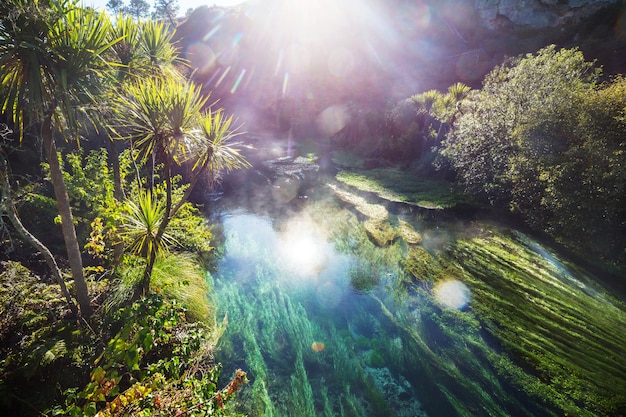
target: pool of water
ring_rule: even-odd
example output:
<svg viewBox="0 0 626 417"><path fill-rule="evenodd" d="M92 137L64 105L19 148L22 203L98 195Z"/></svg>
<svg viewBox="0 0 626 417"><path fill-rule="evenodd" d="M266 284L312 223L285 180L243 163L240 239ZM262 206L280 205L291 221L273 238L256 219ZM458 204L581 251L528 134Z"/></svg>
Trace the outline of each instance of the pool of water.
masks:
<svg viewBox="0 0 626 417"><path fill-rule="evenodd" d="M400 240L384 248L371 243L362 228L360 215L333 198L331 192L322 186L286 205L272 203L270 186L264 191L257 191L256 198L225 196L211 207L214 222L220 224L223 237L222 256L212 276L219 312L229 322L216 359L224 364L224 376L241 367L251 380L237 397L239 411L252 417L261 416L552 416L565 415L569 402L551 403L532 388L536 378L503 342L494 337L501 322L481 322L476 314L486 304L485 289L470 279L463 279L462 269L437 265L443 275L435 282L420 282L402 266L411 246ZM529 238L518 233L517 244L524 248L529 264L536 264L544 287L536 286L542 294L551 294L552 288L575 294L576 303L602 303L600 310L613 309L619 329L626 324L622 303L602 297L589 283L583 284L555 255ZM457 239L471 239L485 233L488 226L434 221L413 212L400 215L424 237L418 249L433 256L424 270L434 269L438 254ZM541 302L530 292L526 293L530 306ZM459 248L459 265L463 265L463 252ZM504 308L496 302L490 301L495 308Z"/></svg>

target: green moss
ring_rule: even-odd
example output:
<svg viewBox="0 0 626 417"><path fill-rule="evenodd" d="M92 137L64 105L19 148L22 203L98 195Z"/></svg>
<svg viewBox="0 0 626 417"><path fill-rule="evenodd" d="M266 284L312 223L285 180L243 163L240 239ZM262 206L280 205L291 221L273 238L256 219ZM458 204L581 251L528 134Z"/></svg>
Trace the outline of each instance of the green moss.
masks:
<svg viewBox="0 0 626 417"><path fill-rule="evenodd" d="M359 169L363 168L364 163L364 159L356 154L341 150L336 150L333 152L332 159L333 163L338 166L347 169Z"/></svg>
<svg viewBox="0 0 626 417"><path fill-rule="evenodd" d="M389 224L389 223L381 221L369 219L364 222L363 225L365 229L367 234L372 242L379 246L386 246L392 244L398 236L398 234L394 227Z"/></svg>
<svg viewBox="0 0 626 417"><path fill-rule="evenodd" d="M398 232L404 241L409 244L419 244L422 240L422 236L414 229L412 225L405 221L399 219Z"/></svg>
<svg viewBox="0 0 626 417"><path fill-rule="evenodd" d="M612 415L626 406L626 365L623 360L626 355L626 309L624 305L591 285L589 277L568 271L556 255L521 235L495 234L458 242L451 249L451 255L465 274L465 280L471 287L473 294L472 308L489 332L498 338L507 351L532 368L542 384L550 388L542 390L544 400L557 405L566 412L577 415L584 415L590 412L602 415ZM526 386L530 383L521 377L519 384Z"/></svg>
<svg viewBox="0 0 626 417"><path fill-rule="evenodd" d="M378 169L355 171L341 171L335 176L338 181L363 191L375 193L381 198L394 202L402 202L429 209L441 209L454 207L460 204L469 204L468 198L459 193L452 190L450 184L440 181L426 179L413 173L399 170L395 168L383 168Z"/></svg>
<svg viewBox="0 0 626 417"><path fill-rule="evenodd" d="M362 293L366 293L372 290L380 284L380 278L368 268L364 265L359 264L358 266L353 269L349 272L351 286L358 292Z"/></svg>

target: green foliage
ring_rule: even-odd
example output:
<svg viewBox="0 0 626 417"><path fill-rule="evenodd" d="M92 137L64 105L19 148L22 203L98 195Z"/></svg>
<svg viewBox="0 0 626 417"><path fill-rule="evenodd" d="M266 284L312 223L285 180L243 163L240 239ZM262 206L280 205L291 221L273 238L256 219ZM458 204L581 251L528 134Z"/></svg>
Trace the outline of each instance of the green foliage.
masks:
<svg viewBox="0 0 626 417"><path fill-rule="evenodd" d="M609 262L624 262L624 214L625 148L626 126L624 119L626 91L622 77L603 85L596 84L600 72L576 49L562 50L550 45L536 53L516 58L493 70L485 79L483 89L471 95L464 101L462 113L454 124L455 128L444 142L441 153L448 158L466 189L483 196L491 202L503 205L520 214L535 228L543 230L580 253L590 254Z"/></svg>
<svg viewBox="0 0 626 417"><path fill-rule="evenodd" d="M104 71L108 66L101 56L110 45L106 38L110 25L106 15L80 7L72 0L57 2L31 2L20 0L6 0L0 8L0 40L0 51L2 90L1 111L10 117L23 135L23 125L27 114L34 119L40 119L45 112L50 117L50 111L57 112L55 123L57 129L62 132L66 127L75 132L79 124L78 114L94 102L106 78Z"/></svg>
<svg viewBox="0 0 626 417"><path fill-rule="evenodd" d="M188 253L169 253L157 258L155 264L151 281L151 288L184 306L189 321L197 321L208 324L215 323L215 314L208 299L210 291L205 275L194 256ZM118 275L120 279L115 282L112 296L108 303L109 310L113 310L125 304L129 299L135 287L141 280L145 264L136 258L128 257L119 267Z"/></svg>
<svg viewBox="0 0 626 417"><path fill-rule="evenodd" d="M77 231L79 240L87 252L92 256L99 266L93 268L100 270L105 266L110 266L113 259L112 245L119 242L118 228L122 218L122 206L114 197L113 175L107 161L108 154L105 149L92 150L85 156L83 150L79 150L66 154L63 158L59 153L59 160L63 169L63 173L71 203L73 216L77 226ZM119 156L122 185L126 185L130 170L130 163L126 152ZM32 203L47 198L45 195L32 193L28 201ZM44 173L49 176L49 167L48 163L42 163Z"/></svg>
<svg viewBox="0 0 626 417"><path fill-rule="evenodd" d="M182 177L178 175L172 177L172 196L174 204L181 204L174 217L170 219L166 232L169 237L168 242L168 248L196 253L201 256L205 256L209 252L213 250L211 244L212 234L210 225L199 208L187 201L182 202L184 195L189 189L189 184L180 184ZM166 186L162 182L156 184L152 191L153 199L163 203L166 198ZM127 191L128 199L133 205L138 205L140 201L138 195L146 191L139 189L134 182L133 187ZM131 215L128 211L126 215Z"/></svg>
<svg viewBox="0 0 626 417"><path fill-rule="evenodd" d="M169 162L167 158L181 160L185 160L186 142L183 138L198 133L196 122L201 111L209 97L203 97L198 87L176 76L167 75L160 77L148 77L126 84L122 95L118 96L113 103L114 117L111 124L122 139L128 139L133 141L133 145L139 152L133 156L143 162L147 161L148 157L155 154L160 158L159 162Z"/></svg>
<svg viewBox="0 0 626 417"><path fill-rule="evenodd" d="M173 239L169 234L165 233L159 237L159 229L167 217L165 203L163 200L147 191L139 190L137 201L129 200L126 201L126 212L122 214L121 237L127 242L129 251L137 255L144 257L149 261L149 257L164 254L169 245L173 243Z"/></svg>
<svg viewBox="0 0 626 417"><path fill-rule="evenodd" d="M211 243L212 235L211 226L200 210L192 204L188 202L181 206L176 215L170 222L168 233L172 236L175 248L197 254L203 257L213 250Z"/></svg>
<svg viewBox="0 0 626 417"><path fill-rule="evenodd" d="M91 373L90 382L81 389L66 390L66 405L53 410L53 415L88 416L98 415L103 416L139 415L144 416L191 415L211 415L218 416L231 415L226 407L228 401L247 379L245 374L239 370L227 386L219 390L216 383L221 368L210 360L213 350L211 330L199 323L189 324L185 319L185 310L178 306L175 301L168 301L158 295L152 295L130 306L116 311L112 325L119 328L114 337L109 340L104 351L96 361L97 366Z"/></svg>
<svg viewBox="0 0 626 417"><path fill-rule="evenodd" d="M41 282L31 274L29 270L17 262L8 261L1 264L3 270L0 274L0 348L3 352L10 352L10 341L15 337L25 338L22 341L24 350L33 349L40 340L32 335L38 330L52 325L55 320L69 313L67 309L66 302L59 287L54 284L48 284ZM2 365L6 366L12 360L9 360Z"/></svg>
<svg viewBox="0 0 626 417"><path fill-rule="evenodd" d="M620 77L596 89L594 94L580 96L581 109L577 110L575 125L569 128L574 131L569 135L569 146L563 153L554 158L554 163L543 166L538 178L543 188L541 204L542 211L548 213L541 217L534 216L532 211L523 212L531 221L538 223L561 242L571 246L577 242L590 243L590 247L574 247L579 251L590 252L609 262L626 262L626 233L626 197L623 190L626 179L626 80Z"/></svg>
<svg viewBox="0 0 626 417"><path fill-rule="evenodd" d="M227 173L233 170L250 167L250 165L241 154L238 147L242 144L231 140L240 134L239 130L240 126L234 126L235 121L233 116L226 116L221 108L213 112L209 110L203 114L200 120L200 135L194 143L191 149L191 158L194 164L192 169L196 172L201 172L205 169L208 169L212 187L219 179L219 175L223 172Z"/></svg>

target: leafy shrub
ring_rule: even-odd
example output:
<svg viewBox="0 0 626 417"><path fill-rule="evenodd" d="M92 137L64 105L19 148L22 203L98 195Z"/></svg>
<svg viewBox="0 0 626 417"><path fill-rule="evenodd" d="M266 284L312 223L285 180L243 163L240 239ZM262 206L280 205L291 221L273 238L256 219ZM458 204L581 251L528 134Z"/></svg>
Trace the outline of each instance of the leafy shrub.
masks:
<svg viewBox="0 0 626 417"><path fill-rule="evenodd" d="M626 196L623 192L623 185L626 180L626 156L624 152L626 133L626 82L620 77L605 85L597 84L600 73L577 49L560 49L550 45L536 53L516 58L496 68L486 76L483 89L468 97L451 133L443 143L442 154L449 160L466 190L481 195L489 201L518 213L535 228L545 231L557 240L582 254L593 254L596 258L611 262L626 262L625 241Z"/></svg>
<svg viewBox="0 0 626 417"><path fill-rule="evenodd" d="M232 414L226 407L229 400L246 380L246 374L239 369L232 380L222 389L216 388L221 366L212 361L214 339L211 334L213 330L200 323L187 323L185 310L174 301L170 301L156 294L117 311L111 324L112 328L119 327L113 338L109 340L103 353L96 361L97 367L91 372L90 381L82 388L73 388L66 391L66 404L52 409L53 415L86 416L121 416L125 415L146 416L199 415L223 416Z"/></svg>

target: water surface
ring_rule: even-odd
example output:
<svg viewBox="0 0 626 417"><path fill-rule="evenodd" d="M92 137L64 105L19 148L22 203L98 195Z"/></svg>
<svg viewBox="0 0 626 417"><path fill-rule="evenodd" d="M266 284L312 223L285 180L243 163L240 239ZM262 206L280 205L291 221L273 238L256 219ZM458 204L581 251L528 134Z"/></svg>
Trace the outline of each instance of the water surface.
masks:
<svg viewBox="0 0 626 417"><path fill-rule="evenodd" d="M540 329L558 321L538 315L532 306L553 300L586 328L603 328L607 334L588 336L591 348L602 342L615 357L617 377L612 383L622 384L619 355L624 354L625 336L610 335L616 329L626 329L623 304L607 295L577 269L572 270L556 254L520 232L511 232L501 244L497 226L475 223L433 221L421 214L408 212L398 215L424 237L419 245L410 245L400 239L385 248L371 244L362 227L362 217L335 199L329 189L323 185L285 205L272 202L270 184L254 198L222 198L213 209L222 226L225 241L221 261L212 275L220 311L229 320L218 358L224 364L226 376L238 367L248 372L250 382L238 397L240 411L251 416L560 416L571 410L573 415L599 415L597 406L582 404L592 396L563 395L529 371L523 357L527 345L544 356L554 354L546 363L561 361L586 379L598 361L585 368L569 357L580 353L574 347L582 336L573 328L570 340L556 341ZM489 315L482 310L504 311L507 306L521 311L527 330L506 334L505 315ZM594 306L600 315L613 314L612 323L572 306ZM498 255L497 246L513 245L505 253L519 252L513 261L504 261L506 255ZM482 259L473 243L484 240L478 247L486 252L487 267L474 263ZM410 253L420 253L417 264L408 269L406 260ZM497 292L520 296L511 301ZM528 279L519 271L535 269ZM511 340L519 341L518 347L506 345ZM513 279L497 278L502 271Z"/></svg>

